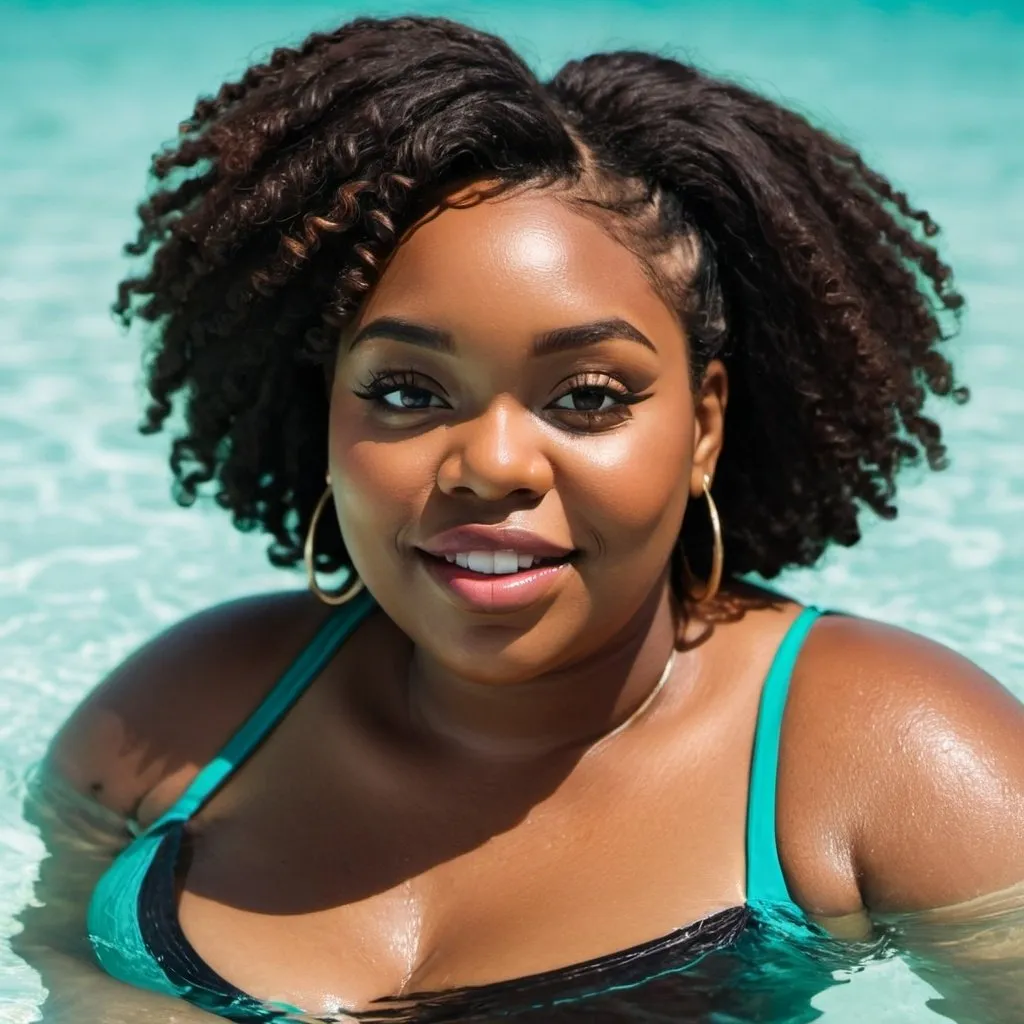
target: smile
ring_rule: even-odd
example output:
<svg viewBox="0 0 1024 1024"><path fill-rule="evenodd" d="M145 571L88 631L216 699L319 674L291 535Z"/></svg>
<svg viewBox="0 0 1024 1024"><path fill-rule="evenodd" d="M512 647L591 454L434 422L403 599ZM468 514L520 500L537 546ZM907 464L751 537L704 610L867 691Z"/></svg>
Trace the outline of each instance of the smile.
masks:
<svg viewBox="0 0 1024 1024"><path fill-rule="evenodd" d="M560 579L571 569L572 556L546 557L518 553L510 550L484 551L479 550L435 555L419 550L419 555L430 576L458 604L470 610L495 613L516 611L527 607L547 596Z"/></svg>

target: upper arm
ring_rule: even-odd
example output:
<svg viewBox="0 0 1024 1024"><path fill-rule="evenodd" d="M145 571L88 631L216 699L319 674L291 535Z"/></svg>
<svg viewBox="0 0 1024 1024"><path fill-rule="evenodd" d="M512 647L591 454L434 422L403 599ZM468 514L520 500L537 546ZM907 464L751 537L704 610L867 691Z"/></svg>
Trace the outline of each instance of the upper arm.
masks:
<svg viewBox="0 0 1024 1024"><path fill-rule="evenodd" d="M46 849L32 903L19 914L20 932L11 940L14 950L40 969L54 950L77 960L89 960L85 921L89 898L103 871L131 838L129 819L151 820L176 799L198 769L215 755L315 629L321 613L303 593L285 593L242 599L204 611L180 622L144 645L116 668L87 696L58 732L29 783L24 818L37 829Z"/></svg>
<svg viewBox="0 0 1024 1024"><path fill-rule="evenodd" d="M1024 881L1024 703L975 665L944 646L899 629L848 616L820 620L809 637L797 671L801 677L800 728L822 738L809 754L825 791L865 907L877 912L900 912L947 906Z"/></svg>
<svg viewBox="0 0 1024 1024"><path fill-rule="evenodd" d="M306 594L299 592L264 595L238 600L200 612L153 638L118 666L86 697L53 739L44 761L44 769L108 810L127 818L140 818L140 810L158 790L163 796L159 803L171 803L196 772L214 756L271 686L313 631L322 615Z"/></svg>

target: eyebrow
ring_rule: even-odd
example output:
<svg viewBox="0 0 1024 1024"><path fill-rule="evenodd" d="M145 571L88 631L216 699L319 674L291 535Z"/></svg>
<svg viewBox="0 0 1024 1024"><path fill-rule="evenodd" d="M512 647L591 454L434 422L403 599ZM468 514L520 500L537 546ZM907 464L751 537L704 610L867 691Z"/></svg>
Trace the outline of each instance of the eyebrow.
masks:
<svg viewBox="0 0 1024 1024"><path fill-rule="evenodd" d="M655 346L642 332L622 318L614 317L553 329L536 336L533 343L533 355L542 356L595 345L604 341L620 339L635 342L655 352ZM349 345L349 352L369 337L382 337L448 354L454 351L453 337L450 332L434 327L415 323L396 317L380 317L361 328Z"/></svg>

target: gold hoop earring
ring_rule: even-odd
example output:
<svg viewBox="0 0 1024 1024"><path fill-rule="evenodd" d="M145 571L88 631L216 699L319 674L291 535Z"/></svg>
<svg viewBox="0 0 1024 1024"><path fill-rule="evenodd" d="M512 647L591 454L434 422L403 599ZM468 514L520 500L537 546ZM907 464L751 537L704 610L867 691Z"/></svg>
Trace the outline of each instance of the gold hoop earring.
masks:
<svg viewBox="0 0 1024 1024"><path fill-rule="evenodd" d="M692 573L684 553L682 562L687 581L688 596L697 604L704 605L714 600L720 587L724 564L724 545L722 536L721 523L717 507L710 493L711 477L706 473L703 478L703 492L706 499L713 533L713 550L711 571L706 583L700 584Z"/></svg>
<svg viewBox="0 0 1024 1024"><path fill-rule="evenodd" d="M354 581L340 591L333 593L322 589L316 580L314 553L314 543L316 527L332 492L328 477L328 486L318 502L310 522L305 539L304 548L304 558L309 586L313 593L324 603L333 606L338 606L346 603L363 591L365 585L352 568L351 574Z"/></svg>

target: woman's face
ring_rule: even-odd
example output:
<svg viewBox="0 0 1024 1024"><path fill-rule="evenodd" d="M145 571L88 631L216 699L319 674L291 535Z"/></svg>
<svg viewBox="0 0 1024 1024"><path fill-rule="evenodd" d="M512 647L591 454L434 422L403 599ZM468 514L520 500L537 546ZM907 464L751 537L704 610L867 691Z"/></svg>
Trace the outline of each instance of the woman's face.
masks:
<svg viewBox="0 0 1024 1024"><path fill-rule="evenodd" d="M718 456L725 396L724 370L714 363L696 403L691 392L685 335L676 317L654 291L635 256L593 222L572 211L552 194L534 190L444 211L418 225L402 242L341 343L332 387L329 464L339 522L356 570L385 611L414 642L452 671L483 682L519 682L597 654L639 625L645 610L668 598L667 565L688 501Z"/></svg>

